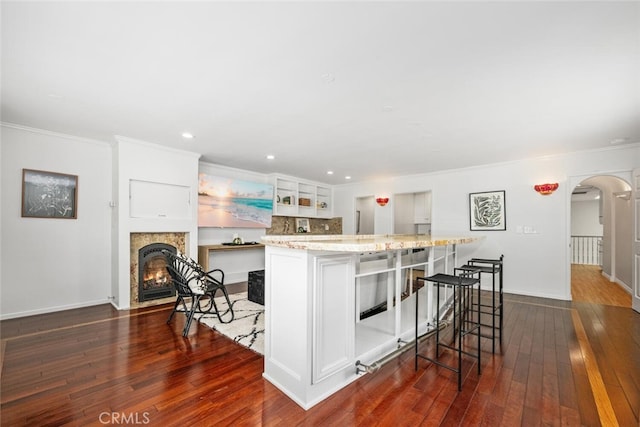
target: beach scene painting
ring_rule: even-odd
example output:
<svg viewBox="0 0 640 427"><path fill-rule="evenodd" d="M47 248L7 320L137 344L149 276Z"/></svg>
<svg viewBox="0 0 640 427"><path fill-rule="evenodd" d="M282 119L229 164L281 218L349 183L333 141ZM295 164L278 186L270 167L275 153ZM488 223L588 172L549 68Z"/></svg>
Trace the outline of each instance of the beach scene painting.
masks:
<svg viewBox="0 0 640 427"><path fill-rule="evenodd" d="M243 181L230 178L213 176L201 173L199 177L198 210L198 227L205 227L267 228L271 227L273 206L273 186L269 184Z"/></svg>

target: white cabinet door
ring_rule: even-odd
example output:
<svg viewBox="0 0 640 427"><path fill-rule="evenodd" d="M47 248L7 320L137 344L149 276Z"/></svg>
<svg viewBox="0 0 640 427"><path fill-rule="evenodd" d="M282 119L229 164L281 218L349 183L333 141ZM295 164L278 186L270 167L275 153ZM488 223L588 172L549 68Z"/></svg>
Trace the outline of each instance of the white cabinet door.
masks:
<svg viewBox="0 0 640 427"><path fill-rule="evenodd" d="M313 318L312 363L313 369L312 384L316 384L349 366L354 366L355 347L354 265L354 258L351 254L334 256L318 257L315 261L315 269L313 309Z"/></svg>
<svg viewBox="0 0 640 427"><path fill-rule="evenodd" d="M635 230L633 242L633 256L632 285L633 289L632 296L632 309L640 313L640 169L634 169L633 174L632 201L633 204L632 209L635 220Z"/></svg>
<svg viewBox="0 0 640 427"><path fill-rule="evenodd" d="M191 219L191 211L190 188L186 186L136 180L131 179L130 182L130 218L156 218L179 219Z"/></svg>

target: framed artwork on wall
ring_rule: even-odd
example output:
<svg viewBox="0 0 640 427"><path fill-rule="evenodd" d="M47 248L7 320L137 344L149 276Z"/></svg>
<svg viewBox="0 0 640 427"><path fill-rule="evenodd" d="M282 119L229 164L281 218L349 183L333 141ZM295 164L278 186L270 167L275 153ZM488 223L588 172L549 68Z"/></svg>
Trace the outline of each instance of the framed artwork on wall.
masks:
<svg viewBox="0 0 640 427"><path fill-rule="evenodd" d="M470 193L469 198L470 231L502 231L506 230L505 191L491 191L493 192Z"/></svg>
<svg viewBox="0 0 640 427"><path fill-rule="evenodd" d="M22 190L22 217L47 218L77 219L77 202L78 176L52 172L28 169L23 169Z"/></svg>
<svg viewBox="0 0 640 427"><path fill-rule="evenodd" d="M271 228L273 205L273 186L270 184L244 181L226 177L212 176L200 172L199 177L198 204L198 227Z"/></svg>

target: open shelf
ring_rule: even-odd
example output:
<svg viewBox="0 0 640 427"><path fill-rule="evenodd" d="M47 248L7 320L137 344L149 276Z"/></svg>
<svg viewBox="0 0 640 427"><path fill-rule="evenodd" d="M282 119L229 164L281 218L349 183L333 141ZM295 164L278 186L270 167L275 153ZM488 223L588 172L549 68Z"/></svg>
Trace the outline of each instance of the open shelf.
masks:
<svg viewBox="0 0 640 427"><path fill-rule="evenodd" d="M272 178L275 191L274 215L295 216L317 218L332 218L332 197L333 191L331 187L308 181L303 181L292 177L278 176L273 176Z"/></svg>

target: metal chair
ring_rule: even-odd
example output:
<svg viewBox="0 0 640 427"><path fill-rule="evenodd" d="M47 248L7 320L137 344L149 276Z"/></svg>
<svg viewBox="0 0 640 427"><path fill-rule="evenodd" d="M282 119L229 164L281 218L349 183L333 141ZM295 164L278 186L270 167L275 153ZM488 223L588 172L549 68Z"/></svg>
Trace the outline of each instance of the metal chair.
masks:
<svg viewBox="0 0 640 427"><path fill-rule="evenodd" d="M205 314L215 314L221 323L230 323L234 318L233 308L224 284L224 271L217 269L206 272L198 263L182 254L175 254L166 250L161 250L167 262L167 268L177 292L177 298L173 309L167 321L169 324L177 311L184 312L187 318L182 335L187 336L194 317L196 313ZM222 312L218 309L215 297L218 291L222 292L228 306L226 310Z"/></svg>

